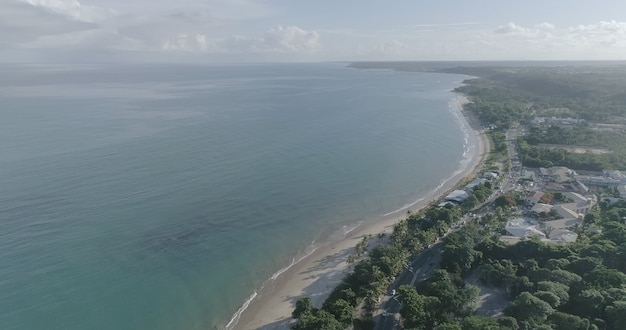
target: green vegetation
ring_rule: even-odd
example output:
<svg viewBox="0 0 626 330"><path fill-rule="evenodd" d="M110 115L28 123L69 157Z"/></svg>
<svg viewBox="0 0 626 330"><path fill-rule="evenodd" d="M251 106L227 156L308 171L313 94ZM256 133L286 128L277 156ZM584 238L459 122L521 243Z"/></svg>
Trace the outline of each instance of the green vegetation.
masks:
<svg viewBox="0 0 626 330"><path fill-rule="evenodd" d="M495 129L496 133L490 135L499 134L515 123L522 123L529 127L529 133L519 141L522 164L531 167L547 167L558 165L580 170L626 169L626 77L626 66L606 67L565 67L540 67L508 68L504 67L478 68L462 67L438 70L444 72L471 74L481 77L465 81L466 85L459 87L457 91L468 95L472 102L465 107L476 113L484 126ZM532 118L543 117L573 118L577 121L584 120L570 125L532 124ZM598 148L609 151L601 153L587 152L574 152L566 146ZM605 126L594 127L598 123L603 123ZM542 147L545 143L554 147Z"/></svg>
<svg viewBox="0 0 626 330"><path fill-rule="evenodd" d="M420 252L437 239L447 233L452 225L460 220L463 214L463 208L452 205L448 205L444 207L432 206L419 213L411 214L395 226L389 244L381 244L369 251L368 257L356 263L352 272L333 291L320 309L313 308L309 298L300 299L293 314L295 321L294 329L334 329L335 323L328 320L329 316L346 328L350 323L356 328L365 329L373 327L372 314L378 303L378 299L398 274L407 267L410 256ZM475 298L468 288L456 288L458 280L453 283L445 271L441 271L428 294L444 299L445 308L449 308L454 301L456 311L465 300L457 300L463 295L468 302ZM474 188L480 194L480 200L484 200L490 193L490 184L481 184ZM414 308L420 307L422 297L418 296ZM359 243L359 250L363 253L366 247ZM469 313L468 307L464 305L464 311ZM444 291L450 296L445 299ZM423 298L429 303L434 300ZM321 323L328 328L320 328Z"/></svg>
<svg viewBox="0 0 626 330"><path fill-rule="evenodd" d="M559 245L543 243L535 239L526 240L514 245L507 245L501 242L488 224L494 220L492 216L481 218L478 224L470 224L462 231L451 234L445 239L445 247L441 263L442 269L429 282L427 286L419 288L404 288L400 291L405 307L401 312L405 327L419 329L477 329L476 324L485 329L500 329L508 327L514 329L623 329L626 309L626 224L622 218L626 213L626 201L620 201L610 206L605 204L598 212L598 218L595 223L604 230L599 234L591 234L581 228L579 240L572 245ZM476 288L461 279L478 276L481 286L499 288L506 293L510 302L504 310L505 318L485 318L474 315L473 311Z"/></svg>

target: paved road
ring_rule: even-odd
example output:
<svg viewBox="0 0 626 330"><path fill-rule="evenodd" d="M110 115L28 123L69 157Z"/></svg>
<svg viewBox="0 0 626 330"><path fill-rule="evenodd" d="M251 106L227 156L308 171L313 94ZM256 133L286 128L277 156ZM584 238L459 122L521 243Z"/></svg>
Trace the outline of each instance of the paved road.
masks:
<svg viewBox="0 0 626 330"><path fill-rule="evenodd" d="M390 287L396 291L400 286L405 284L414 285L429 278L438 267L441 259L441 255L443 251L443 242L439 241L429 248L425 250L409 263L409 268L401 273ZM378 313L374 318L377 324L376 329L396 329L399 321L399 317L400 303L392 296L390 291L384 298ZM384 310L388 315L384 317L383 312Z"/></svg>

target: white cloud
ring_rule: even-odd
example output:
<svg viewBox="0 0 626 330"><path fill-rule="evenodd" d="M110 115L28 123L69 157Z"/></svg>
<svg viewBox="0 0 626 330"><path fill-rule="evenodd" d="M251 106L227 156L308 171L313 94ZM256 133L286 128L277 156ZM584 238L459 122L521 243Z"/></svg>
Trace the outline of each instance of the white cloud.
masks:
<svg viewBox="0 0 626 330"><path fill-rule="evenodd" d="M15 58L17 53L40 58L52 53L57 58L69 57L76 58L86 54L99 54L116 58L157 58L244 61L248 60L419 59L578 59L623 58L626 53L626 22L609 21L565 27L542 21L533 25L522 25L512 22L498 26L477 22L449 22L437 24L424 24L418 21L367 27L351 27L349 22L324 22L325 26L316 25L314 19L291 16L264 1L250 0L182 0L178 2L157 1L153 4L137 0L0 0L0 59ZM293 21L294 25L273 25L286 19ZM306 24L312 28L303 29L300 24ZM111 10L103 6L115 6Z"/></svg>
<svg viewBox="0 0 626 330"><path fill-rule="evenodd" d="M91 6L84 6L77 0L20 0L23 2L38 8L42 8L58 14L68 16L80 21L89 22L96 22L96 21L107 17L116 13L114 10Z"/></svg>
<svg viewBox="0 0 626 330"><path fill-rule="evenodd" d="M0 2L0 46L9 47L35 40L39 37L43 36L58 35L75 32L95 29L98 28L97 24L79 20L70 15L56 11L44 6L38 6L22 1L9 0Z"/></svg>
<svg viewBox="0 0 626 330"><path fill-rule="evenodd" d="M206 11L187 12L177 11L179 12L149 16L123 15L102 23L111 29L128 38L141 41L145 44L146 50L154 50L165 49L170 50L179 49L191 50L206 49L203 47L183 47L180 49L176 46L183 40L189 40L189 36L201 35L206 38L209 33L221 28L224 24L222 21L214 17L210 12ZM188 41L182 43L189 45Z"/></svg>
<svg viewBox="0 0 626 330"><path fill-rule="evenodd" d="M626 22L612 21L601 21L597 23L578 25L569 27L559 28L550 23L543 23L528 27L523 26L513 23L509 23L505 26L500 26L488 34L483 34L482 38L492 45L489 50L503 58L534 59L551 59L555 60L564 59L576 60L581 59L623 59L626 53Z"/></svg>
<svg viewBox="0 0 626 330"><path fill-rule="evenodd" d="M379 49L381 53L391 55L397 56L400 55L406 55L410 53L410 47L407 45L397 40L390 40L381 44Z"/></svg>
<svg viewBox="0 0 626 330"><path fill-rule="evenodd" d="M277 51L308 51L320 48L319 35L316 31L307 31L295 26L278 26L267 31L262 38L263 42L262 41L263 46L270 50Z"/></svg>
<svg viewBox="0 0 626 330"><path fill-rule="evenodd" d="M626 22L620 22L612 20L614 21L602 21L596 24L582 25L575 26L568 29L569 35L576 40L584 44L593 44L606 47L617 46L626 46Z"/></svg>
<svg viewBox="0 0 626 330"><path fill-rule="evenodd" d="M172 40L167 41L163 44L162 49L169 51L174 51L197 52L195 51L203 52L207 51L213 48L206 36L202 34L196 33L195 35L191 35L183 34Z"/></svg>
<svg viewBox="0 0 626 330"><path fill-rule="evenodd" d="M321 48L318 31L308 31L295 26L278 26L267 31L261 36L256 37L246 36L234 36L210 41L206 35L196 33L194 38L187 35L180 35L174 40L169 40L164 44L163 49L167 50L186 51L203 51L219 53L281 53L285 54L294 53L294 54L315 52Z"/></svg>
<svg viewBox="0 0 626 330"><path fill-rule="evenodd" d="M555 29L555 25L552 24L547 22L542 22L544 23L537 24L535 27L540 30L545 31L553 30Z"/></svg>
<svg viewBox="0 0 626 330"><path fill-rule="evenodd" d="M520 36L532 35L536 33L536 31L532 29L523 27L512 22L507 23L509 24L498 26L494 31L494 33L499 34L522 35Z"/></svg>

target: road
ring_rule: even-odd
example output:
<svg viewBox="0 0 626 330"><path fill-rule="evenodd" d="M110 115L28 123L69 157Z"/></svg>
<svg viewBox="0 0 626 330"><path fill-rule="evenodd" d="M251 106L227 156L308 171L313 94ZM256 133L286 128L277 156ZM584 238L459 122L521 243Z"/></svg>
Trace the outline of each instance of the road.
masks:
<svg viewBox="0 0 626 330"><path fill-rule="evenodd" d="M409 268L401 273L390 287L393 290L397 290L400 286L405 284L414 285L429 278L439 266L444 245L442 241L438 241L429 248L423 251L409 263ZM391 296L391 292L383 298L379 312L374 318L376 325L375 329L396 329L399 321L399 312L401 305L395 297Z"/></svg>
<svg viewBox="0 0 626 330"><path fill-rule="evenodd" d="M523 134L523 130L518 127L514 127L507 131L505 135L506 137L508 155L510 163L510 170L509 177L504 178L502 186L504 191L514 190L516 188L517 182L522 173L522 168L521 161L519 155L517 143L517 139Z"/></svg>

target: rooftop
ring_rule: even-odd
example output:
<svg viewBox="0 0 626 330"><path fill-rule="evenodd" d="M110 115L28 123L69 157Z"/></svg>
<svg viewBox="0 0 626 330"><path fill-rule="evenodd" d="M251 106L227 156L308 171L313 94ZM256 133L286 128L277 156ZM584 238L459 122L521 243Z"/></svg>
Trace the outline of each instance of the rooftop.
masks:
<svg viewBox="0 0 626 330"><path fill-rule="evenodd" d="M538 203L534 205L531 210L536 213L538 214L541 213L549 213L552 209L553 206L548 204L540 203Z"/></svg>
<svg viewBox="0 0 626 330"><path fill-rule="evenodd" d="M550 221L548 221L544 222L545 226L550 228L557 229L561 229L570 228L580 223L580 219L575 219L571 218L569 219L561 219Z"/></svg>
<svg viewBox="0 0 626 330"><path fill-rule="evenodd" d="M469 197L469 195L466 191L462 190L454 190L454 191L447 195L444 199L447 201L463 202L465 200Z"/></svg>

